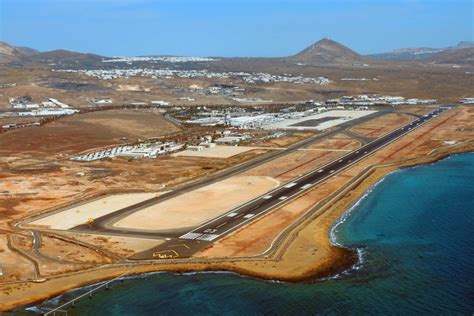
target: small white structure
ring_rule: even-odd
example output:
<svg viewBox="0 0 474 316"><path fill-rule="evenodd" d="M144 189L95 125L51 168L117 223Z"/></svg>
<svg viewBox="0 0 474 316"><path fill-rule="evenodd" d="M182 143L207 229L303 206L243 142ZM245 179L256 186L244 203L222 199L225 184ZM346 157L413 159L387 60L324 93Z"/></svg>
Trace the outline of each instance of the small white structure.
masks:
<svg viewBox="0 0 474 316"><path fill-rule="evenodd" d="M153 105L162 106L170 106L170 102L169 102L162 100L153 100L155 101L151 101L152 106Z"/></svg>
<svg viewBox="0 0 474 316"><path fill-rule="evenodd" d="M97 100L92 101L96 104L112 104L112 100L110 99L100 99L98 100Z"/></svg>
<svg viewBox="0 0 474 316"><path fill-rule="evenodd" d="M206 148L204 146L200 145L196 146L187 146L187 150L194 151L202 151Z"/></svg>
<svg viewBox="0 0 474 316"><path fill-rule="evenodd" d="M71 107L69 105L59 101L58 100L53 98L49 98L49 101L62 108L67 108Z"/></svg>
<svg viewBox="0 0 474 316"><path fill-rule="evenodd" d="M36 103L20 103L16 104L13 104L12 107L14 109L38 109L39 107L40 106Z"/></svg>
<svg viewBox="0 0 474 316"><path fill-rule="evenodd" d="M227 144L230 145L234 145L240 143L242 139L244 139L243 137L239 136L224 136L226 137L219 138L215 140L215 143L219 145Z"/></svg>
<svg viewBox="0 0 474 316"><path fill-rule="evenodd" d="M216 144L211 142L202 142L198 145L201 146L202 146L206 148L212 148L216 146Z"/></svg>

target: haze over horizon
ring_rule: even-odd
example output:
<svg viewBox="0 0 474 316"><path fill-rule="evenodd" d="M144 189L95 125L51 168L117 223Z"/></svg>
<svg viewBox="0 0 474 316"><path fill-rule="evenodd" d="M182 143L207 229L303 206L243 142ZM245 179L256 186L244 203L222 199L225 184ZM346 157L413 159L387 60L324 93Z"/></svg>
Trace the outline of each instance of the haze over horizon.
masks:
<svg viewBox="0 0 474 316"><path fill-rule="evenodd" d="M409 47L444 47L456 45L459 41L472 41L474 32L473 17L473 2L469 0L443 1L403 0L378 1L372 0L360 1L258 0L231 0L224 3L216 0L208 0L197 3L187 0L163 1L139 0L61 1L56 0L0 0L0 40L16 46L26 46L43 51L62 49L100 54L105 56L124 55L165 55L220 56L225 57L238 56L275 57L292 55L323 37L328 37L345 45L362 54L369 54Z"/></svg>

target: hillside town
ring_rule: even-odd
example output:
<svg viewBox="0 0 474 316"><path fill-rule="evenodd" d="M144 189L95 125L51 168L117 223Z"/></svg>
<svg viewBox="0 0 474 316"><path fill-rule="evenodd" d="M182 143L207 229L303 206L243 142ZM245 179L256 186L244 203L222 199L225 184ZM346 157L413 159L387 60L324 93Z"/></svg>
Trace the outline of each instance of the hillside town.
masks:
<svg viewBox="0 0 474 316"><path fill-rule="evenodd" d="M53 69L54 72L79 73L90 77L94 77L103 80L109 80L121 78L127 79L131 77L149 77L155 79L159 78L166 79L170 79L174 77L183 78L227 79L239 79L247 83L271 83L284 82L298 84L316 84L323 85L328 84L332 81L324 77L315 77L317 78L298 76L293 76L289 74L283 75L276 75L260 72L256 73L240 72L216 72L205 70L186 70L164 69L136 68L129 68L127 69L95 69L87 70L65 69Z"/></svg>
<svg viewBox="0 0 474 316"><path fill-rule="evenodd" d="M130 57L116 57L109 59L103 59L102 62L105 63L119 63L148 62L161 62L176 63L197 62L201 62L216 61L220 59L217 59L206 57L178 56L132 56Z"/></svg>

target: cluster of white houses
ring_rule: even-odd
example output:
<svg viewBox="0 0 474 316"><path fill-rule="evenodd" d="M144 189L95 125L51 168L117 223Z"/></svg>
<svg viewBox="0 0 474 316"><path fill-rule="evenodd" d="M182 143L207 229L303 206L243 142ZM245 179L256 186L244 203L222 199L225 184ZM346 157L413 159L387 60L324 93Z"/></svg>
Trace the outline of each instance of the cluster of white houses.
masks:
<svg viewBox="0 0 474 316"><path fill-rule="evenodd" d="M118 157L135 158L155 158L161 155L177 151L183 148L184 145L173 142L168 142L164 143L160 142L154 143L145 143L137 145L126 145L118 146L98 151L77 156L70 158L70 160L77 161L91 161L103 159L108 158Z"/></svg>
<svg viewBox="0 0 474 316"><path fill-rule="evenodd" d="M103 59L102 62L107 63L122 63L145 62L162 62L175 63L198 62L204 62L215 61L219 59L204 57L180 56L132 56L130 57L116 57L109 59Z"/></svg>
<svg viewBox="0 0 474 316"><path fill-rule="evenodd" d="M353 78L350 77L346 78L342 78L339 80L344 81L379 81L379 79L374 77L375 78L364 78L366 77L358 78Z"/></svg>
<svg viewBox="0 0 474 316"><path fill-rule="evenodd" d="M425 105L434 104L438 101L434 99L419 99L413 98L407 99L403 97L399 96L392 96L372 94L370 95L363 95L343 96L339 98L327 100L325 101L326 105L356 106L365 106L388 105Z"/></svg>
<svg viewBox="0 0 474 316"><path fill-rule="evenodd" d="M39 122L29 122L25 123L14 123L2 125L0 130L2 131L6 131L16 129L28 127L34 127L39 126L42 124Z"/></svg>
<svg viewBox="0 0 474 316"><path fill-rule="evenodd" d="M10 105L13 110L20 110L14 114L20 116L49 116L70 115L74 114L78 112L78 110L74 109L68 105L54 98L49 98L48 101L44 101L39 103L33 102L30 96L21 96L23 97L10 98L9 101Z"/></svg>
<svg viewBox="0 0 474 316"><path fill-rule="evenodd" d="M466 105L469 105L474 104L474 97L466 97L468 98L463 98L459 100L459 103Z"/></svg>
<svg viewBox="0 0 474 316"><path fill-rule="evenodd" d="M87 76L94 77L104 80L110 80L120 78L127 78L140 76L145 77L170 79L174 77L185 78L229 79L239 79L249 83L257 83L261 82L265 83L284 82L298 84L318 84L323 85L332 82L324 77L318 77L314 78L298 76L284 75L272 75L267 73L229 72L214 72L206 70L191 70L161 69L137 68L129 68L127 69L104 69L82 70L69 69L55 70L51 70L57 72L67 72L83 74Z"/></svg>
<svg viewBox="0 0 474 316"><path fill-rule="evenodd" d="M192 151L201 151L207 148L212 148L218 145L237 145L242 141L253 137L247 133L240 133L226 129L224 130L217 131L215 136L207 135L200 137L197 142L192 142L187 145L174 142L155 142L151 143L149 142L136 145L121 145L72 157L69 160L87 162L109 158L119 157L132 158L156 158L159 156L175 152L185 148ZM283 133L273 135L272 137L280 137L284 135Z"/></svg>

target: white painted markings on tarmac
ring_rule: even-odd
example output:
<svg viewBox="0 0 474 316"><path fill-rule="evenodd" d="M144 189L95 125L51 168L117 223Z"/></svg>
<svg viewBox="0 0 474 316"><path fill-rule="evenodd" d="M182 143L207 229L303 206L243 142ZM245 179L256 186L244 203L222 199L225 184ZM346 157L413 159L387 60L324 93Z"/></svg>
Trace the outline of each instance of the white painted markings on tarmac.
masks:
<svg viewBox="0 0 474 316"><path fill-rule="evenodd" d="M203 234L196 238L197 240L210 241L211 241L217 238L218 237L220 236L216 234Z"/></svg>
<svg viewBox="0 0 474 316"><path fill-rule="evenodd" d="M306 184L302 186L301 189L305 190L306 189L307 189L313 185L311 184Z"/></svg>
<svg viewBox="0 0 474 316"><path fill-rule="evenodd" d="M271 199L272 197L272 195L267 195L262 198L264 199Z"/></svg>
<svg viewBox="0 0 474 316"><path fill-rule="evenodd" d="M219 228L227 224L227 222L223 222L225 223L222 223L215 228ZM216 231L218 230L216 229L212 230L214 231L207 231L207 230L204 232L213 233Z"/></svg>
<svg viewBox="0 0 474 316"><path fill-rule="evenodd" d="M179 237L180 239L184 239L193 240L197 238L203 234L199 233L196 233L190 232L186 234Z"/></svg>
<svg viewBox="0 0 474 316"><path fill-rule="evenodd" d="M290 188L298 184L294 182L291 183L289 183L284 186L286 188Z"/></svg>
<svg viewBox="0 0 474 316"><path fill-rule="evenodd" d="M195 240L211 241L219 237L221 235L213 234L205 234L189 232L189 233L186 234L179 237L180 239Z"/></svg>
<svg viewBox="0 0 474 316"><path fill-rule="evenodd" d="M231 218L236 216L237 215L239 214L235 212L228 214L227 217L231 217Z"/></svg>
<svg viewBox="0 0 474 316"><path fill-rule="evenodd" d="M282 196L278 199L280 200L284 200L287 199L287 196Z"/></svg>
<svg viewBox="0 0 474 316"><path fill-rule="evenodd" d="M254 217L256 215L254 214L248 214L243 217L247 219Z"/></svg>

